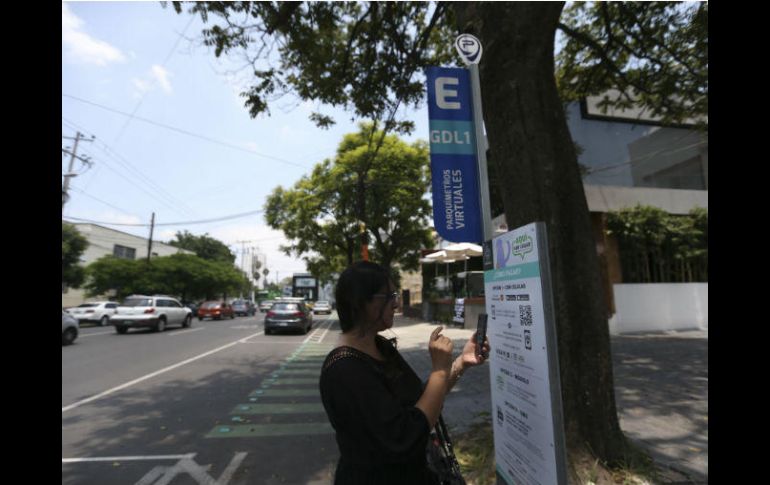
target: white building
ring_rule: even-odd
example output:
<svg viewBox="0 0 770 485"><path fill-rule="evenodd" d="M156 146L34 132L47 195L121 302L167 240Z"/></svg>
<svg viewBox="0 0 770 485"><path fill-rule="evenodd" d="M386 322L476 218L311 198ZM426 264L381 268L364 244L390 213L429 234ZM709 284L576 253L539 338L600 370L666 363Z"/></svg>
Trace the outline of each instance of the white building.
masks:
<svg viewBox="0 0 770 485"><path fill-rule="evenodd" d="M71 223L88 241L89 245L81 257L81 263L85 266L104 256L109 255L127 259L142 259L147 257L149 243L148 239L98 225L89 223ZM84 290L62 287L62 307L76 306L86 301ZM156 241L152 241L152 257L167 256L179 253L196 254L192 251L182 249ZM94 299L109 299L106 295L92 298Z"/></svg>

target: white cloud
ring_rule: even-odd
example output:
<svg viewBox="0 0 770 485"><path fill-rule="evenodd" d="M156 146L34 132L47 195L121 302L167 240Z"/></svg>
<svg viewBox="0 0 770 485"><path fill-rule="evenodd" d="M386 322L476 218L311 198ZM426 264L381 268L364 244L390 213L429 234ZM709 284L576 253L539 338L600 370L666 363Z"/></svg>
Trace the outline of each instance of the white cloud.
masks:
<svg viewBox="0 0 770 485"><path fill-rule="evenodd" d="M94 38L82 31L83 21L73 14L65 3L62 3L62 44L65 51L63 58L73 63L92 64L104 66L111 62L122 62L127 59L120 50L105 42Z"/></svg>
<svg viewBox="0 0 770 485"><path fill-rule="evenodd" d="M161 66L157 65L153 65L151 69L151 75L155 80L167 94L171 94L172 90L169 80L170 73L166 69Z"/></svg>
<svg viewBox="0 0 770 485"><path fill-rule="evenodd" d="M167 94L171 94L173 91L168 78L173 75L160 65L153 65L147 75L142 78L133 78L131 81L136 90L134 94L134 98L140 98L148 92L154 90L158 85Z"/></svg>

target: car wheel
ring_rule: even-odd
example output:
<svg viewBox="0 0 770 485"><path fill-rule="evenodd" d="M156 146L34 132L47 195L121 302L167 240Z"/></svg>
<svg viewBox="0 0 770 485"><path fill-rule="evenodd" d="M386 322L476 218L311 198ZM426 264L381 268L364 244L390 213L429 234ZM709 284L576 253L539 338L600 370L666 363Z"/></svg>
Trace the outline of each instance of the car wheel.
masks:
<svg viewBox="0 0 770 485"><path fill-rule="evenodd" d="M120 334L126 334L128 329L127 327L123 326L116 326L115 328L117 333Z"/></svg>
<svg viewBox="0 0 770 485"><path fill-rule="evenodd" d="M166 327L166 322L164 318L160 318L157 324L156 323L155 331L157 332L161 332L165 331Z"/></svg>
<svg viewBox="0 0 770 485"><path fill-rule="evenodd" d="M265 329L265 335L270 335L272 334L272 330L270 329Z"/></svg>
<svg viewBox="0 0 770 485"><path fill-rule="evenodd" d="M204 319L202 317L198 317L198 320L201 321Z"/></svg>
<svg viewBox="0 0 770 485"><path fill-rule="evenodd" d="M102 326L102 327L107 325L109 321L109 316L105 315L101 317L99 325Z"/></svg>
<svg viewBox="0 0 770 485"><path fill-rule="evenodd" d="M63 332L62 337L62 345L68 345L72 344L77 337L77 330L73 328L68 328Z"/></svg>
<svg viewBox="0 0 770 485"><path fill-rule="evenodd" d="M183 327L186 328L190 327L191 326L192 318L190 315L187 315L183 323Z"/></svg>
<svg viewBox="0 0 770 485"><path fill-rule="evenodd" d="M230 316L231 319L235 319L235 315L233 312Z"/></svg>

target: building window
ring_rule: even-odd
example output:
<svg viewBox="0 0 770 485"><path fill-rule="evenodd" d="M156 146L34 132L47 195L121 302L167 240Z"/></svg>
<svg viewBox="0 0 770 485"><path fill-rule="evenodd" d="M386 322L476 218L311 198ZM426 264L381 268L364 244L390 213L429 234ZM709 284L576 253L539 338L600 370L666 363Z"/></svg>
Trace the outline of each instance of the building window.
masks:
<svg viewBox="0 0 770 485"><path fill-rule="evenodd" d="M131 259L131 260L135 259L135 255L136 251L135 248L131 248L115 244L114 246L113 255L118 258L125 259Z"/></svg>

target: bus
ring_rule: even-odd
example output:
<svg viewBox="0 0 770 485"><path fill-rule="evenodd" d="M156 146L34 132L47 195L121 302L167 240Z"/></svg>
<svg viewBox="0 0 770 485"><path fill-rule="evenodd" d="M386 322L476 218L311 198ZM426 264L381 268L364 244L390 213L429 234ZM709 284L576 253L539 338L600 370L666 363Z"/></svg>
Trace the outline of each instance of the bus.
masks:
<svg viewBox="0 0 770 485"><path fill-rule="evenodd" d="M319 292L318 278L309 273L295 273L292 277L292 286L291 297L301 297L312 306L312 303L318 300Z"/></svg>

